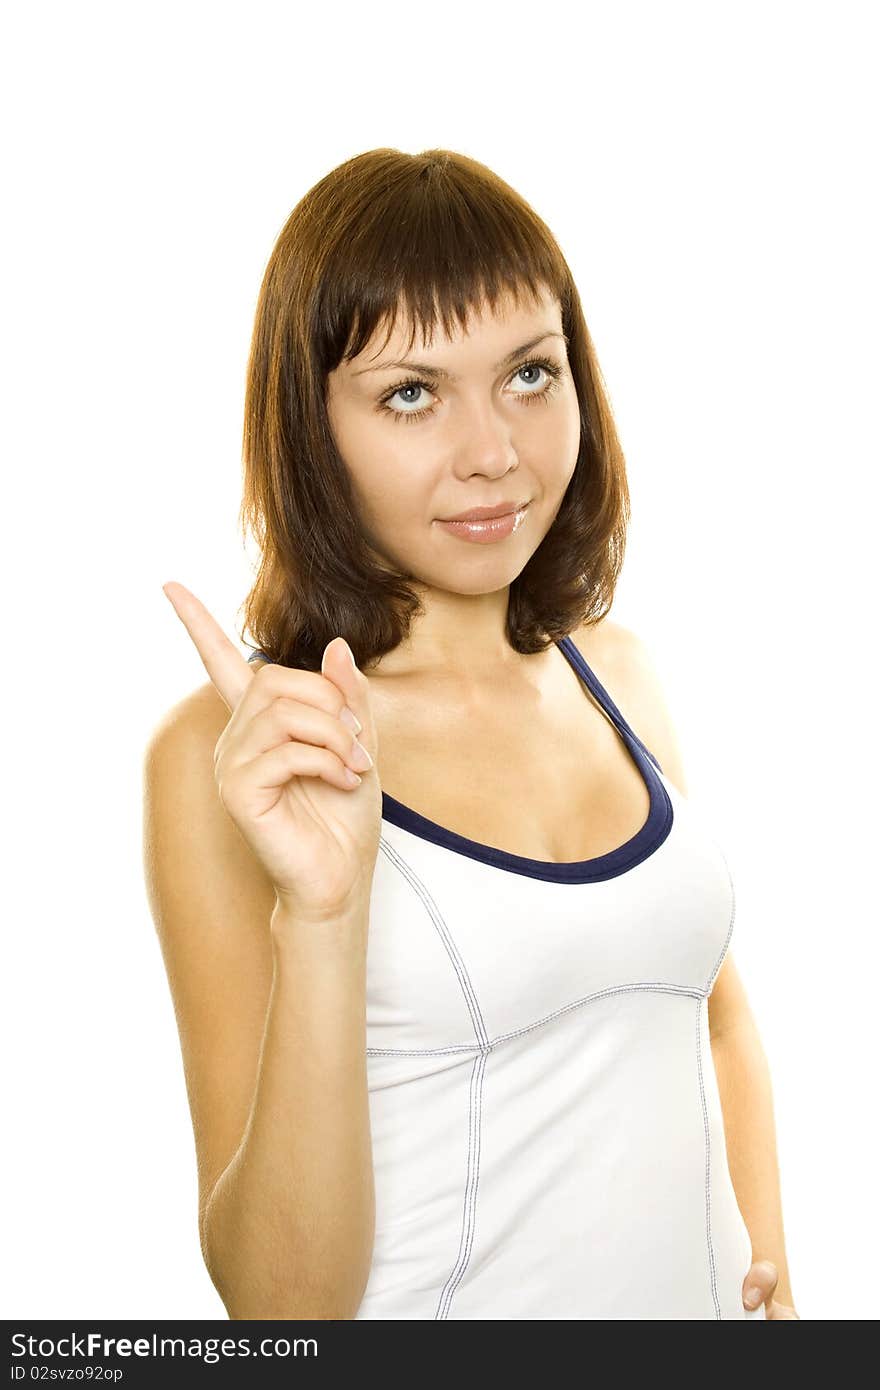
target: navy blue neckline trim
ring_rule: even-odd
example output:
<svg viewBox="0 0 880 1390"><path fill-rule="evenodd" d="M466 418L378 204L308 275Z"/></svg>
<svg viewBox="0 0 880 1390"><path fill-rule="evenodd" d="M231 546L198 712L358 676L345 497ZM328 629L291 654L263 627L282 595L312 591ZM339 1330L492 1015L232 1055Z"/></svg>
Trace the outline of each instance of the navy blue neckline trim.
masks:
<svg viewBox="0 0 880 1390"><path fill-rule="evenodd" d="M637 833L616 849L587 860L557 863L518 855L472 840L430 820L382 791L382 819L423 839L454 852L503 870L542 880L569 883L599 881L619 876L652 855L668 837L674 820L673 805L664 781L657 773L663 771L657 760L635 733L569 636L555 643L608 714L623 737L648 787L650 802L647 819ZM247 660L264 655L257 649Z"/></svg>
<svg viewBox="0 0 880 1390"><path fill-rule="evenodd" d="M647 819L638 832L618 848L587 860L556 863L518 855L472 840L426 818L382 791L382 819L423 839L499 869L542 880L569 883L598 881L619 876L653 854L670 834L674 816L673 805L665 784L659 775L660 765L631 728L569 637L556 643L605 709L621 733L648 787L650 803Z"/></svg>

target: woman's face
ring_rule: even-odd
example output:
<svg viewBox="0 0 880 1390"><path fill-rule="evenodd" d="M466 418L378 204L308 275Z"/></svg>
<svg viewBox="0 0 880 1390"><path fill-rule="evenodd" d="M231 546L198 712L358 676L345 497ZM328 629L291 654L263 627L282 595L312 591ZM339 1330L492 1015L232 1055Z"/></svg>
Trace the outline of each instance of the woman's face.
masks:
<svg viewBox="0 0 880 1390"><path fill-rule="evenodd" d="M558 511L575 466L580 442L579 406L567 358L559 303L547 293L537 308L514 307L511 299L470 322L468 333L447 337L439 328L430 347L419 337L404 359L410 325L399 325L381 353L379 331L359 356L333 370L328 379L328 413L336 444L349 473L367 539L382 558L431 587L466 594L493 592L515 580L543 539ZM505 503L528 503L509 535L478 544L437 524L469 509Z"/></svg>

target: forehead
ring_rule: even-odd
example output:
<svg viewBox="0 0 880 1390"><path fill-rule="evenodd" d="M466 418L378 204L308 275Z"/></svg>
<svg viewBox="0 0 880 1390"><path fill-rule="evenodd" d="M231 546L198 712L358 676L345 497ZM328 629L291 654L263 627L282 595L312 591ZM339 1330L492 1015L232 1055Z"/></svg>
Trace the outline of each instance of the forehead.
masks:
<svg viewBox="0 0 880 1390"><path fill-rule="evenodd" d="M469 308L463 326L456 318L447 331L438 315L436 323L424 326L412 320L402 308L398 308L395 317L380 323L359 355L339 365L356 376L381 361L393 362L411 353L423 355L428 348L437 353L474 342L486 342L491 350L499 346L513 347L517 343L544 331L561 331L561 309L557 297L542 287L533 298L527 290L520 292L519 302L509 290L497 298L494 308L487 300Z"/></svg>

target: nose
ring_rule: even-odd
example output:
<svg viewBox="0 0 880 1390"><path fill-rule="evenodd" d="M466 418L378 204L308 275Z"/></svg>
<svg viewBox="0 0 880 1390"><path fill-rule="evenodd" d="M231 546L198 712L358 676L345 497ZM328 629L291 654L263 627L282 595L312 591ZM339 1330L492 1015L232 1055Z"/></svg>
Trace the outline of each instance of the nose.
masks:
<svg viewBox="0 0 880 1390"><path fill-rule="evenodd" d="M518 463L511 435L510 422L504 418L503 414L481 399L463 409L460 419L460 428L456 451L457 470L465 477L477 473L490 477L502 477Z"/></svg>

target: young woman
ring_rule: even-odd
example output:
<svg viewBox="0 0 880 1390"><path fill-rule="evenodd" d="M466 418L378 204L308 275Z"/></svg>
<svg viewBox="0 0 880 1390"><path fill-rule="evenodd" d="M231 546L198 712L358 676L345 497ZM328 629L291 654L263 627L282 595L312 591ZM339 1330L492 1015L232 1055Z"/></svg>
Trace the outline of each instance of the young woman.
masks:
<svg viewBox="0 0 880 1390"><path fill-rule="evenodd" d="M259 299L246 385L244 514L260 541L260 567L245 612L258 645L248 663L195 596L174 581L164 586L211 679L175 705L151 737L146 762L146 878L178 1020L198 1157L201 1246L230 1318L365 1319L795 1318L785 1258L768 1068L730 952L735 896L723 853L687 798L673 730L642 642L607 617L623 558L629 504L623 459L576 288L557 242L526 202L481 164L443 150L412 156L384 148L352 159L320 181L293 211L270 257Z"/></svg>

